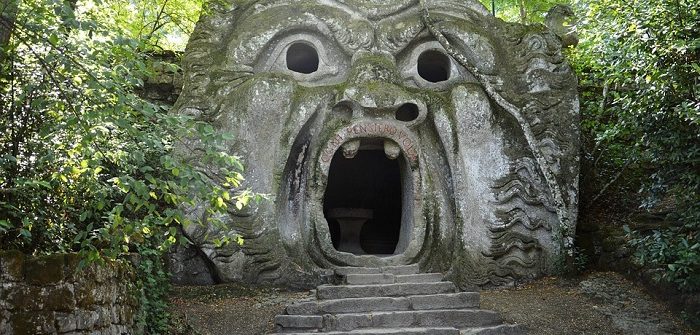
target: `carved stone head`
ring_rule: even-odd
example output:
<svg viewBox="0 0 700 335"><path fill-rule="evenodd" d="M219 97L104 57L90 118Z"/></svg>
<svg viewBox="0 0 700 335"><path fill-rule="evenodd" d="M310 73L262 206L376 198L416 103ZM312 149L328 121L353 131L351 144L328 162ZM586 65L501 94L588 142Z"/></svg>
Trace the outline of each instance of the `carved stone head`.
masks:
<svg viewBox="0 0 700 335"><path fill-rule="evenodd" d="M221 281L262 281L306 285L317 284L335 266L381 266L417 263L425 270L442 271L462 286L500 284L553 272L570 246L576 220L578 164L578 105L575 79L560 52L559 39L541 26L525 26L497 20L478 1L398 1L342 0L307 1L273 0L269 1L236 1L224 6L214 6L199 22L184 55L185 85L175 110L208 121L219 131L230 134L229 151L244 158L246 185L256 192L269 194L269 200L238 211L231 205L224 230L207 224L200 208L191 212L206 224L186 228L186 235L200 248ZM244 236L244 245L214 246L213 238L236 233Z"/></svg>

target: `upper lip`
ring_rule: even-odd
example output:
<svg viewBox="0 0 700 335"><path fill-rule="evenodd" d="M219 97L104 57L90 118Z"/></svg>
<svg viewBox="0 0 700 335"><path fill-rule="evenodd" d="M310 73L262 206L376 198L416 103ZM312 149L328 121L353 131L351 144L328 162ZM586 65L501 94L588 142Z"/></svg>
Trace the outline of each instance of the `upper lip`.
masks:
<svg viewBox="0 0 700 335"><path fill-rule="evenodd" d="M353 158L360 148L362 139L374 138L375 139L381 139L383 148L388 158L396 159L402 152L412 166L416 163L419 150L417 137L410 129L403 124L395 122L389 122L385 120L364 118L365 119L358 120L337 131L325 145L321 152L321 163L330 165L330 161L337 150L342 150L343 155L347 158Z"/></svg>

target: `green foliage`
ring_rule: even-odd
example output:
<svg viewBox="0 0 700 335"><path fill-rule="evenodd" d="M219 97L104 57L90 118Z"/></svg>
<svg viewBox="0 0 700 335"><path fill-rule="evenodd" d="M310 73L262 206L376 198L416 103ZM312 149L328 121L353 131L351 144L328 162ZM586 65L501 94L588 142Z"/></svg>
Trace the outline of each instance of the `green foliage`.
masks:
<svg viewBox="0 0 700 335"><path fill-rule="evenodd" d="M651 234L643 235L638 232L632 231L626 227L627 236L635 250L635 259L641 264L651 264L660 267L661 271L656 274L656 280L662 280L676 284L680 289L690 291L697 290L700 286L700 242L696 240L689 240L687 234L678 233L678 230L656 230Z"/></svg>
<svg viewBox="0 0 700 335"><path fill-rule="evenodd" d="M205 0L139 0L126 2L122 0L103 0L101 5L98 19L111 25L120 27L125 35L145 43L150 48L170 50L183 50L198 18Z"/></svg>
<svg viewBox="0 0 700 335"><path fill-rule="evenodd" d="M677 0L652 1L645 0L629 2L620 0L582 1L576 3L581 23L578 30L582 41L570 55L579 77L582 90L582 134L585 146L584 171L592 172L593 177L587 179L590 188L603 193L614 183L640 189L640 207L650 209L662 205L671 212L667 219L675 224L671 227L654 231L652 235L631 234L631 244L637 251L638 261L649 265L662 267L665 272L659 278L676 283L681 289L694 290L700 288L697 275L700 271L697 248L700 219L700 174L697 169L700 158L700 102L698 95L700 68L700 10L695 1ZM598 200L589 198L588 202Z"/></svg>
<svg viewBox="0 0 700 335"><path fill-rule="evenodd" d="M143 329L144 333L149 334L167 334L170 327L171 316L168 310L167 298L170 288L170 279L165 267L165 263L164 258L157 248L158 241L151 239L150 243L144 243L138 246L138 252L142 259L138 262L137 275L138 281L137 285L141 287L140 294L140 308L136 318L137 329Z"/></svg>
<svg viewBox="0 0 700 335"><path fill-rule="evenodd" d="M558 4L567 4L571 1L545 0L479 0L489 11L493 11L492 5L495 5L495 12L497 17L509 22L533 23L542 23L546 14L549 10L549 9ZM524 16L525 22L523 22L523 14Z"/></svg>
<svg viewBox="0 0 700 335"><path fill-rule="evenodd" d="M84 1L34 0L20 2L14 26L4 22L2 28L12 30L12 38L0 55L0 195L0 249L21 249L24 253L81 252L87 261L122 257L135 251L141 255L140 271L145 313L139 319L149 333L162 333L167 319L163 298L168 286L161 256L176 240L177 226L193 224L185 213L186 209L206 202L205 214L212 221L227 211L241 208L257 196L241 187L243 165L224 145L225 136L216 132L209 124L187 116L168 114L168 108L145 100L134 93L152 73L152 69L164 67L149 59L148 55L155 47L171 45L164 42L178 26L183 34L188 30L172 16L166 25L155 19L158 13L144 9L165 8L167 12L186 10L191 11L188 23L196 18L198 1L129 1ZM239 236L231 236L219 242L241 241ZM141 13L137 21L133 12ZM197 157L187 161L182 157Z"/></svg>

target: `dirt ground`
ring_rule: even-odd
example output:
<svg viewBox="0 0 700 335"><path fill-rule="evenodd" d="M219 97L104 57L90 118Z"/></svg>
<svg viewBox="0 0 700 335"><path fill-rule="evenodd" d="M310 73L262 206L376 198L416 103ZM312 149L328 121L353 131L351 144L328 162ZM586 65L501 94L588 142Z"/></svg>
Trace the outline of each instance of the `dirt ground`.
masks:
<svg viewBox="0 0 700 335"><path fill-rule="evenodd" d="M639 286L612 272L596 272L575 279L545 278L517 287L495 290L483 291L481 296L482 308L499 311L507 322L527 325L530 335L565 334L607 335L611 334L636 335L697 334L684 326L681 319L670 311L662 302L656 301ZM226 284L206 287L181 286L174 289L171 299L175 325L174 334L226 335L247 335L271 333L274 329L273 318L284 310L285 305L296 300L311 297L311 292L292 292L277 288L265 287L250 288L239 285Z"/></svg>

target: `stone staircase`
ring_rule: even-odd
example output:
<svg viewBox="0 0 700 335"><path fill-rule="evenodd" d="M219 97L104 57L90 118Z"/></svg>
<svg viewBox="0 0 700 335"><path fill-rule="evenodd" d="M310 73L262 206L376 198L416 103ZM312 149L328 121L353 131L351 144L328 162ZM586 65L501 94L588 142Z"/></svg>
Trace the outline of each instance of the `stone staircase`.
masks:
<svg viewBox="0 0 700 335"><path fill-rule="evenodd" d="M302 335L316 333L339 335L361 334L365 335L380 334L478 335L517 335L526 334L525 327L518 325L503 324L500 316L493 311L479 309L480 303L480 296L478 292L459 292L451 281L443 281L443 275L439 273L420 273L417 265L376 268L346 267L336 268L336 273L343 281L345 285L321 285L316 288L316 299L294 303L286 307L286 314L276 316L275 321L278 333Z"/></svg>

